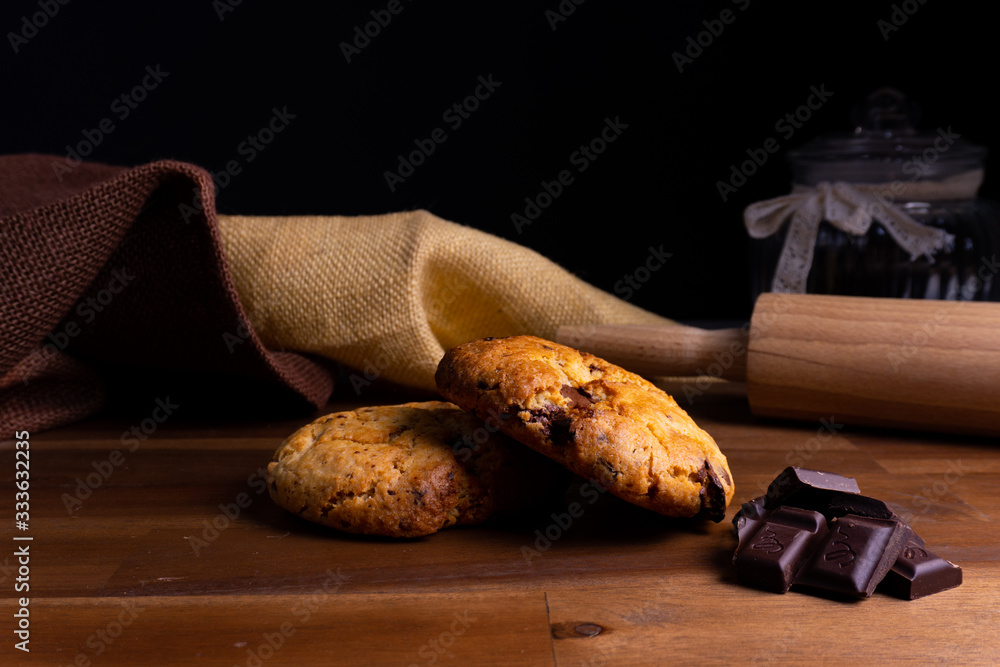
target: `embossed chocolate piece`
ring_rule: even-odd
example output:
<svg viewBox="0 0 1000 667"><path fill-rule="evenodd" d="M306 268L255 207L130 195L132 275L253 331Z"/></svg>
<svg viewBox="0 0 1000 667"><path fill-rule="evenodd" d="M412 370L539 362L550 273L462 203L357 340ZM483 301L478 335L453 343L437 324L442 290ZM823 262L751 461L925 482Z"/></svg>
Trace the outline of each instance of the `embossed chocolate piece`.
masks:
<svg viewBox="0 0 1000 667"><path fill-rule="evenodd" d="M906 545L884 580L880 589L903 599L912 600L956 587L962 583L962 572L961 568L931 552L921 543L911 540Z"/></svg>
<svg viewBox="0 0 1000 667"><path fill-rule="evenodd" d="M817 512L795 508L781 507L770 514L764 522L744 517L740 545L733 558L740 580L749 585L780 593L788 591L804 559L819 541L825 537L828 531L825 517Z"/></svg>
<svg viewBox="0 0 1000 667"><path fill-rule="evenodd" d="M810 560L802 569L795 582L801 585L824 590L835 594L870 597L898 557L912 532L908 526L896 520L878 519L847 514L830 522L829 531L820 547L814 551Z"/></svg>

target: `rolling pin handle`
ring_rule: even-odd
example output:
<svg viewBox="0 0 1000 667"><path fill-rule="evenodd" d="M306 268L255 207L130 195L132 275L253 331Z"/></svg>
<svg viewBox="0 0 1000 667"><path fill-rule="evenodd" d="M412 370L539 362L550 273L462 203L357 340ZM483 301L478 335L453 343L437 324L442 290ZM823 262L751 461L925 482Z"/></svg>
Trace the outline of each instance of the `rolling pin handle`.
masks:
<svg viewBox="0 0 1000 667"><path fill-rule="evenodd" d="M560 327L556 335L557 342L588 352L645 377L692 377L705 375L735 381L746 381L747 355L747 327L730 329L709 330L681 325L585 325Z"/></svg>

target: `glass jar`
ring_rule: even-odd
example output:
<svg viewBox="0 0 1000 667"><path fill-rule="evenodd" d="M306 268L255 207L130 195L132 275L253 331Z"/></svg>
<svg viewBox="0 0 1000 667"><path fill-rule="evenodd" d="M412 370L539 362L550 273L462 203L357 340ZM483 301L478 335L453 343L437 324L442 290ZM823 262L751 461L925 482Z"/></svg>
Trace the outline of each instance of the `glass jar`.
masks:
<svg viewBox="0 0 1000 667"><path fill-rule="evenodd" d="M853 133L821 137L788 154L795 184L790 196L750 205L744 215L751 236L752 298L765 291L777 291L905 298L1000 301L1000 205L977 197L987 150L964 140L948 126L924 133L915 130L916 109L897 90L883 89L871 94L855 115L857 126ZM914 234L931 240L913 245ZM810 259L807 246L814 237ZM809 215L820 219L810 226ZM761 213L771 217L761 224Z"/></svg>

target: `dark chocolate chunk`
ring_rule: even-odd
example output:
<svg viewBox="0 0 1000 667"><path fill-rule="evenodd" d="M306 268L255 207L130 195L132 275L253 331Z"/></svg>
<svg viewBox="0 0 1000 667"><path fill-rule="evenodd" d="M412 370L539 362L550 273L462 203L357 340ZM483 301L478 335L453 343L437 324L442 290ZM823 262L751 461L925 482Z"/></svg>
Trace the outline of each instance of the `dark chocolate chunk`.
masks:
<svg viewBox="0 0 1000 667"><path fill-rule="evenodd" d="M779 474L769 486L766 493L764 503L766 507L770 509L785 504L785 500L795 494L814 491L824 492L861 493L855 479L828 472L802 468L792 466L787 468Z"/></svg>
<svg viewBox="0 0 1000 667"><path fill-rule="evenodd" d="M741 509L736 512L732 520L734 534L740 537L741 523L744 519L754 520L763 518L769 511L764 506L764 496L760 496L742 504Z"/></svg>
<svg viewBox="0 0 1000 667"><path fill-rule="evenodd" d="M870 597L900 555L912 532L906 524L896 520L879 519L854 515L847 515L830 521L829 531L820 547L798 574L796 583L808 587L822 589L836 594Z"/></svg>
<svg viewBox="0 0 1000 667"><path fill-rule="evenodd" d="M769 486L766 494L762 497L764 509L772 509L782 506L790 506L822 512L829 519L850 514L881 519L896 519L894 512L882 501L862 495L855 479L829 472L793 467L788 467Z"/></svg>
<svg viewBox="0 0 1000 667"><path fill-rule="evenodd" d="M910 540L906 545L887 575L879 589L904 599L912 600L959 586L962 582L962 572L961 568L927 550L923 543Z"/></svg>
<svg viewBox="0 0 1000 667"><path fill-rule="evenodd" d="M708 461L705 461L704 465L695 478L702 486L699 496L702 505L696 517L703 517L719 523L724 519L726 511L726 504L725 491L717 474Z"/></svg>
<svg viewBox="0 0 1000 667"><path fill-rule="evenodd" d="M581 390L568 385L563 385L560 390L561 395L567 399L571 407L578 408L583 408L592 406L594 402L588 394Z"/></svg>
<svg viewBox="0 0 1000 667"><path fill-rule="evenodd" d="M758 519L764 516L768 511L764 505L765 496L760 496L744 503L741 507L741 511L737 512L737 516L745 516L754 519Z"/></svg>
<svg viewBox="0 0 1000 667"><path fill-rule="evenodd" d="M741 546L746 538L752 535L759 527L762 521L745 516L738 516L734 518L734 528ZM735 553L734 558L735 561Z"/></svg>
<svg viewBox="0 0 1000 667"><path fill-rule="evenodd" d="M745 584L780 593L787 592L795 580L796 574L817 543L825 537L828 531L825 517L821 513L783 506L761 520L742 517L738 527L740 531L740 544L733 559L740 580Z"/></svg>
<svg viewBox="0 0 1000 667"><path fill-rule="evenodd" d="M737 527L739 540L739 544L733 558L734 564L740 551L740 550L753 539L756 534L766 521L762 520L755 520L744 517L740 519Z"/></svg>
<svg viewBox="0 0 1000 667"><path fill-rule="evenodd" d="M859 494L828 491L807 490L796 493L785 499L783 504L822 512L829 519L851 514L866 517L880 519L897 519L896 515L883 501Z"/></svg>

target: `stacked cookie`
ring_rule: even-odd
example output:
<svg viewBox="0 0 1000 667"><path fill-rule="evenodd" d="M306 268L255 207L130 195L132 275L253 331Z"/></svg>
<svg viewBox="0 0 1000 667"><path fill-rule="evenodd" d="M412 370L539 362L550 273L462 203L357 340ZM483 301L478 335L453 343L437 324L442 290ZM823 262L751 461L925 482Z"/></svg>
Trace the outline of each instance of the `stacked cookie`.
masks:
<svg viewBox="0 0 1000 667"><path fill-rule="evenodd" d="M366 408L327 415L300 429L279 447L267 469L270 494L279 505L307 519L348 532L403 537L422 536L453 525L480 523L496 512L517 511L566 488L568 471L593 481L624 500L667 516L722 520L735 489L727 461L712 438L697 426L670 396L645 379L587 353L532 336L475 340L448 351L435 374L438 391L448 400Z"/></svg>

